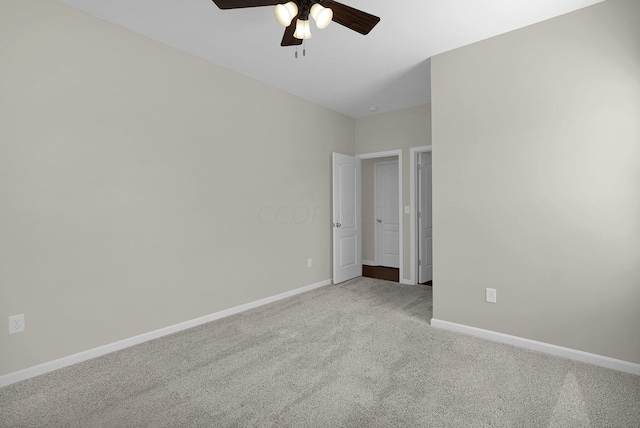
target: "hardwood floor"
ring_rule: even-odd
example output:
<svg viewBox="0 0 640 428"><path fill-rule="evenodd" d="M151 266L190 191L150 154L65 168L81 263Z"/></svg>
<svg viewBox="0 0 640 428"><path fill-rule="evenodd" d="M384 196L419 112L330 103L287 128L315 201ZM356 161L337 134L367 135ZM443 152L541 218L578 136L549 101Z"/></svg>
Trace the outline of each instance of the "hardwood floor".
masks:
<svg viewBox="0 0 640 428"><path fill-rule="evenodd" d="M381 266L371 266L363 265L363 275L361 276L367 277L395 282L399 282L399 269Z"/></svg>
<svg viewBox="0 0 640 428"><path fill-rule="evenodd" d="M367 277L395 282L399 282L399 269L381 266L373 266L363 265L363 272L362 276ZM424 283L420 285L431 286L433 282L431 280Z"/></svg>

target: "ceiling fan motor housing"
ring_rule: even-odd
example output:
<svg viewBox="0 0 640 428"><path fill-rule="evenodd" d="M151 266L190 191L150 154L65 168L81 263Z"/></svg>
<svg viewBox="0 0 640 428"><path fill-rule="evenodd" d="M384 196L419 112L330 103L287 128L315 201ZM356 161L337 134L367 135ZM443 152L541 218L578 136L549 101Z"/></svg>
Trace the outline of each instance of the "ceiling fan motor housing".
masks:
<svg viewBox="0 0 640 428"><path fill-rule="evenodd" d="M296 4L297 3L299 7L298 8L299 10L298 19L303 20L308 20L311 7L313 3L317 3L317 1L307 0L296 0Z"/></svg>

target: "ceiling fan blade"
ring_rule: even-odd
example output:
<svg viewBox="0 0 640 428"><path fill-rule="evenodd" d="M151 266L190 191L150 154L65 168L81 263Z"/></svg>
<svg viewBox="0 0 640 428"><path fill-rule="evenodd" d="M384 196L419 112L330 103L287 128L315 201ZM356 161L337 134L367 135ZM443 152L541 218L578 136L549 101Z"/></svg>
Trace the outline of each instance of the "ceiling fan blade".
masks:
<svg viewBox="0 0 640 428"><path fill-rule="evenodd" d="M370 14L332 0L323 0L320 2L322 6L331 8L333 12L333 21L339 24L351 29L364 35L368 34L375 26L380 21L379 17Z"/></svg>
<svg viewBox="0 0 640 428"><path fill-rule="evenodd" d="M294 19L290 25L286 28L282 39L281 46L288 46L301 45L303 41L300 39L294 37L293 34L295 33L296 25L296 20Z"/></svg>
<svg viewBox="0 0 640 428"><path fill-rule="evenodd" d="M284 2L282 0L212 0L220 9L231 9L252 7L269 6L276 5Z"/></svg>

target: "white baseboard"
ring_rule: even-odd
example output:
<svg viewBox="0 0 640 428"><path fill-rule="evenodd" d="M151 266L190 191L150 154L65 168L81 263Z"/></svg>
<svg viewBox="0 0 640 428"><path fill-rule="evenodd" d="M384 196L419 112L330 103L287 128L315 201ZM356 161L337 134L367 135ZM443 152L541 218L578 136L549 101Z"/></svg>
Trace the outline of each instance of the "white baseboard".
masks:
<svg viewBox="0 0 640 428"><path fill-rule="evenodd" d="M402 284L409 285L415 285L417 284L413 281L404 279L400 279L400 283Z"/></svg>
<svg viewBox="0 0 640 428"><path fill-rule="evenodd" d="M640 376L640 364L633 363L608 357L537 341L492 331L432 318L430 324L434 327L470 335L493 341L507 344L574 360L629 373Z"/></svg>
<svg viewBox="0 0 640 428"><path fill-rule="evenodd" d="M68 356L4 375L0 377L0 387L6 386L24 380L71 365L113 352L135 345L197 326L270 303L328 285L333 284L330 279L265 298L208 315L142 334Z"/></svg>
<svg viewBox="0 0 640 428"><path fill-rule="evenodd" d="M374 261L364 260L362 260L362 264L364 265L371 266L376 266L379 264Z"/></svg>

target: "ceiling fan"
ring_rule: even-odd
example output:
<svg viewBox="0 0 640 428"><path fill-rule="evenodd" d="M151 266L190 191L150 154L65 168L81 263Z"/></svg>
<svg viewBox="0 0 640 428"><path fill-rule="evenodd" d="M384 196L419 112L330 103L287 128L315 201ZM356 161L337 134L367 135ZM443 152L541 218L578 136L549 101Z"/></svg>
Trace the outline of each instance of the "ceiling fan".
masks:
<svg viewBox="0 0 640 428"><path fill-rule="evenodd" d="M275 11L278 22L286 27L282 41L280 46L290 46L302 44L303 40L311 37L309 22L309 15L315 19L317 28L322 29L327 27L331 21L335 22L359 33L365 35L369 33L380 20L380 18L332 0L293 0L285 3L281 0L212 0L221 9L232 9L276 5Z"/></svg>

